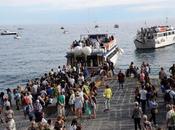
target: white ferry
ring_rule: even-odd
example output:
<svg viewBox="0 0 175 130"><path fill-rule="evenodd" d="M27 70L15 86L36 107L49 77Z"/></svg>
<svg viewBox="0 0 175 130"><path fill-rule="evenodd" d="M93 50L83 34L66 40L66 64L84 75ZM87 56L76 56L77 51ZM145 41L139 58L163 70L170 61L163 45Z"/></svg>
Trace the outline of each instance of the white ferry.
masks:
<svg viewBox="0 0 175 130"><path fill-rule="evenodd" d="M17 35L18 33L17 32L13 32L6 30L0 33L2 35Z"/></svg>
<svg viewBox="0 0 175 130"><path fill-rule="evenodd" d="M87 34L85 35L81 35L79 41L74 41L71 46L71 48L67 53L66 58L67 56L67 64L70 65L76 65L77 63L81 63L91 69L94 68L100 67L101 66L106 62L112 62L114 66L116 65L119 54L123 53L123 50L118 47L117 42L113 35L103 34Z"/></svg>
<svg viewBox="0 0 175 130"><path fill-rule="evenodd" d="M137 49L154 49L170 45L175 43L175 29L173 27L169 26L152 26L154 27L146 28L141 28L141 30L139 30L135 39L134 42Z"/></svg>

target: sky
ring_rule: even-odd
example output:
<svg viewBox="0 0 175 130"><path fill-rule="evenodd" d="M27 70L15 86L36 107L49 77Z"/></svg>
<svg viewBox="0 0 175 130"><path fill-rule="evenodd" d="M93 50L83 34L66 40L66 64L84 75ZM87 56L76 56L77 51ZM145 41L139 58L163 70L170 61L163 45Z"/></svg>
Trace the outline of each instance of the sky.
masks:
<svg viewBox="0 0 175 130"><path fill-rule="evenodd" d="M169 20L174 18L175 10L175 0L0 0L0 24L72 24L70 23L78 24L83 23L116 22L128 22L141 21L159 19L165 19L167 16Z"/></svg>

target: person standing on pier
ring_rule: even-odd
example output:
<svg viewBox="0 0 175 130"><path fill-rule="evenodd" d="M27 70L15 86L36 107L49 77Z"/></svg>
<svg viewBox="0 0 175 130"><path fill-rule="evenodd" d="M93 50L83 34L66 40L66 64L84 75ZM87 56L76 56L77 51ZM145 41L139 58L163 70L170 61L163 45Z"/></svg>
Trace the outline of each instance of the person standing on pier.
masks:
<svg viewBox="0 0 175 130"><path fill-rule="evenodd" d="M77 118L81 118L82 116L82 110L84 101L82 97L80 96L80 92L77 91L75 95L74 105L75 107L75 116L76 114Z"/></svg>
<svg viewBox="0 0 175 130"><path fill-rule="evenodd" d="M134 103L135 105L133 112L132 117L134 120L135 130L137 130L137 126L138 126L140 130L141 130L141 126L140 121L141 121L142 113L141 107L139 107L139 103L137 102Z"/></svg>
<svg viewBox="0 0 175 130"><path fill-rule="evenodd" d="M104 91L103 95L105 99L105 108L104 112L111 110L110 109L110 101L112 97L112 90L111 89L107 84L106 87Z"/></svg>
<svg viewBox="0 0 175 130"><path fill-rule="evenodd" d="M159 78L161 82L166 76L167 78L167 74L165 72L163 67L161 67L161 70L159 72Z"/></svg>
<svg viewBox="0 0 175 130"><path fill-rule="evenodd" d="M146 86L142 85L142 89L139 91L140 95L140 96L141 105L142 109L144 115L146 111L146 104L147 96L146 98L147 92L145 89L145 87Z"/></svg>
<svg viewBox="0 0 175 130"><path fill-rule="evenodd" d="M149 122L148 119L147 115L143 115L143 130L153 130L150 120Z"/></svg>
<svg viewBox="0 0 175 130"><path fill-rule="evenodd" d="M16 130L16 124L14 118L14 111L9 107L11 106L6 106L6 109L4 113L4 116L6 124L4 125L6 125L6 129L9 130Z"/></svg>
<svg viewBox="0 0 175 130"><path fill-rule="evenodd" d="M119 85L119 89L122 88L123 90L123 85L125 80L125 76L123 72L121 72L121 69L118 74L118 79Z"/></svg>
<svg viewBox="0 0 175 130"><path fill-rule="evenodd" d="M57 100L57 104L58 106L57 105L58 116L65 116L65 94L64 96L63 92L62 92L58 94Z"/></svg>
<svg viewBox="0 0 175 130"><path fill-rule="evenodd" d="M172 75L174 78L175 74L175 64L172 64L174 65L170 67L169 71Z"/></svg>
<svg viewBox="0 0 175 130"><path fill-rule="evenodd" d="M149 101L149 105L151 112L151 116L150 121L154 121L153 122L155 126L157 125L156 122L156 115L158 112L158 108L157 110L158 104L157 102L156 102L154 97L151 97L151 100Z"/></svg>
<svg viewBox="0 0 175 130"><path fill-rule="evenodd" d="M166 119L166 126L168 130L173 130L173 126L172 123L171 118L174 112L172 105L169 104L165 107L167 108Z"/></svg>

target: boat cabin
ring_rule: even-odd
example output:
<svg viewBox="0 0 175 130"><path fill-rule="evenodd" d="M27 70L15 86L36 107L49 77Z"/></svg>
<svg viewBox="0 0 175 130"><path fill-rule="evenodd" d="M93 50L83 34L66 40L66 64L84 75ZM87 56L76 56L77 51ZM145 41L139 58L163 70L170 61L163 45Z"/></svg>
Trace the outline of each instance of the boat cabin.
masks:
<svg viewBox="0 0 175 130"><path fill-rule="evenodd" d="M152 26L154 27L146 28L142 28L140 29L142 30L138 31L138 35L141 35L141 37L146 37L148 39L153 39L159 37L167 36L170 35L175 34L175 31L173 27L169 26Z"/></svg>
<svg viewBox="0 0 175 130"><path fill-rule="evenodd" d="M103 65L103 64L106 60L105 54L109 52L108 51L114 46L114 39L113 35L109 36L108 34L87 34L85 35L81 35L80 37L80 41L74 41L71 46L71 51L67 52L67 56L66 54L67 60L67 64L71 65L75 65L78 63L80 63L88 67L97 67Z"/></svg>

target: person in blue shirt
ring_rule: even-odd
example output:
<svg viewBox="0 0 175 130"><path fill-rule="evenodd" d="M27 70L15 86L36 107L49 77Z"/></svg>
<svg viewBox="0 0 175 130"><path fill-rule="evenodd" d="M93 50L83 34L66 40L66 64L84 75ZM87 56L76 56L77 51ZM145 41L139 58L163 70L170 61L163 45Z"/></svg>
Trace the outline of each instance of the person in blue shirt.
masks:
<svg viewBox="0 0 175 130"><path fill-rule="evenodd" d="M158 111L157 107L158 109L158 104L155 99L156 98L152 97L151 98L149 101L149 107L151 111L151 116L150 121L153 121L154 125L158 125L156 123L156 114L158 113L157 109Z"/></svg>

